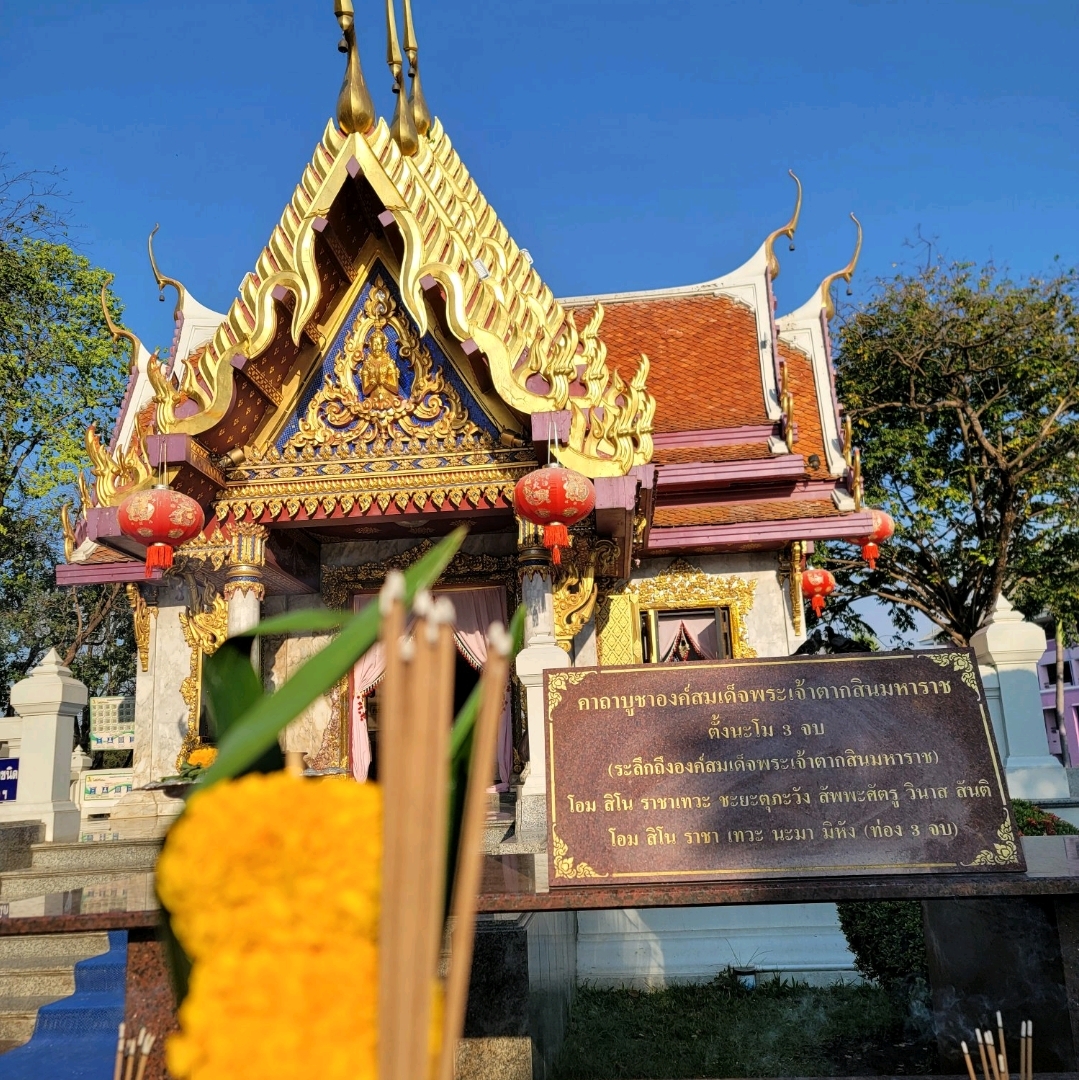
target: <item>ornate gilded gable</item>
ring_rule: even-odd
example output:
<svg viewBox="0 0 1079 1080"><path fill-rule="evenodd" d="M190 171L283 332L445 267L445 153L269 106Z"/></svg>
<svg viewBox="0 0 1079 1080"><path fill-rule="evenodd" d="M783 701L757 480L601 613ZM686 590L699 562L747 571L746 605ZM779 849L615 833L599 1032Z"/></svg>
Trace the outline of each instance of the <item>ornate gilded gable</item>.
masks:
<svg viewBox="0 0 1079 1080"><path fill-rule="evenodd" d="M491 449L498 431L469 392L430 333L421 336L409 316L402 309L396 289L382 266L376 264L351 311L326 353L320 369L299 400L298 408L274 443L281 452L311 448L337 448L354 457L388 455L408 441L420 440L424 450Z"/></svg>

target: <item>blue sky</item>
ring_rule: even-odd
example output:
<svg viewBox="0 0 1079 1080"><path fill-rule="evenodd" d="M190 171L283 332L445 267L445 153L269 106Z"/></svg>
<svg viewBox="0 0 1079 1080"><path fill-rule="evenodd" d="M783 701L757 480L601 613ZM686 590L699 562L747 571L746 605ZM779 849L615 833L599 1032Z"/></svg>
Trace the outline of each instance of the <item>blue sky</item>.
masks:
<svg viewBox="0 0 1079 1080"><path fill-rule="evenodd" d="M802 176L807 193L796 253L781 245L780 311L798 306L827 272L846 263L853 239L848 210L861 216L867 235L855 295L913 253L903 242L922 231L956 257L999 260L1021 275L1047 269L1055 255L1079 263L1079 90L1073 73L1079 5L1068 2L718 2L415 0L426 92L484 191L559 295L704 281L739 265L791 211L790 166ZM151 345L169 342L171 302L159 306L145 256L145 235L160 220L159 261L203 302L223 311L268 236L334 106L342 70L331 0L154 4L132 0L73 0L64 7L0 0L0 144L21 167L64 167L84 250L115 273L131 327ZM381 110L391 109L381 2L356 0L364 69Z"/></svg>
<svg viewBox="0 0 1079 1080"><path fill-rule="evenodd" d="M737 267L791 211L791 166L806 184L805 205L795 253L780 247L779 313L801 305L826 273L845 264L854 241L848 211L857 212L867 232L854 298L915 253L904 241L928 235L954 258L996 259L1021 276L1079 260L1079 91L1074 74L1079 4L1068 2L724 2L633 0L414 0L426 93L481 187L558 295L645 288L704 280ZM334 107L343 67L332 0L193 0L166 5L128 0L74 0L62 6L0 0L0 145L20 168L65 168L81 245L93 260L113 270L130 327L150 346L169 343L171 303L159 304L145 254L145 235L160 221L157 251L163 271L182 280L200 302L224 311L266 240ZM380 111L392 109L380 0L355 0L364 68Z"/></svg>

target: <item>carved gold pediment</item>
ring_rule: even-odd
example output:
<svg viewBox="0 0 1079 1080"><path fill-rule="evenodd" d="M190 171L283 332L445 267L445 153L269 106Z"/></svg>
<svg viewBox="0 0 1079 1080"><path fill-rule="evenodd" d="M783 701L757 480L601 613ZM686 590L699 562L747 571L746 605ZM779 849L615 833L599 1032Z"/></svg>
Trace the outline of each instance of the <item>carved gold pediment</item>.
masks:
<svg viewBox="0 0 1079 1080"><path fill-rule="evenodd" d="M379 273L370 284L360 314L349 329L320 388L311 399L295 433L287 441L283 449L301 451L308 447L342 447L353 457L388 455L403 440L421 439L430 450L455 449L464 439L474 449L490 449L492 438L471 420L457 390L446 380L443 370L436 370L429 347L402 314L388 286ZM403 389L405 377L411 375L407 392Z"/></svg>

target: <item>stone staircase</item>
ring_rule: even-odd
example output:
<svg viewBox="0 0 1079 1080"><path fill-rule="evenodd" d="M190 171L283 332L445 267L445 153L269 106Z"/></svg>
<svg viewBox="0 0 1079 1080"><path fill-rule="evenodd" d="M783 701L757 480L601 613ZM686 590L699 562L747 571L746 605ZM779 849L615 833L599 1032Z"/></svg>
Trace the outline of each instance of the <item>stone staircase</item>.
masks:
<svg viewBox="0 0 1079 1080"><path fill-rule="evenodd" d="M69 996L75 992L75 963L105 953L109 948L108 932L86 933L0 936L0 1052L26 1043L33 1033L38 1010L44 1005Z"/></svg>
<svg viewBox="0 0 1079 1080"><path fill-rule="evenodd" d="M146 876L152 871L161 847L161 839L138 839L84 843L41 843L32 845L30 866L0 873L0 901L16 900L51 893L59 893L76 889L99 888L126 883L130 879Z"/></svg>

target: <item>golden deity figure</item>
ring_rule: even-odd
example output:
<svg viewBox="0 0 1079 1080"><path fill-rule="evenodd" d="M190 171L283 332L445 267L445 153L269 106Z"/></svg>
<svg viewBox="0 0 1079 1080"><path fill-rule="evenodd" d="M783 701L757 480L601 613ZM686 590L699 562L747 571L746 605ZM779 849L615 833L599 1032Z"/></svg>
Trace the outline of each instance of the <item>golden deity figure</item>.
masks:
<svg viewBox="0 0 1079 1080"><path fill-rule="evenodd" d="M388 337L382 330L376 328L371 334L368 340L360 373L361 385L365 398L377 407L387 407L394 404L400 397L398 367L388 351Z"/></svg>

